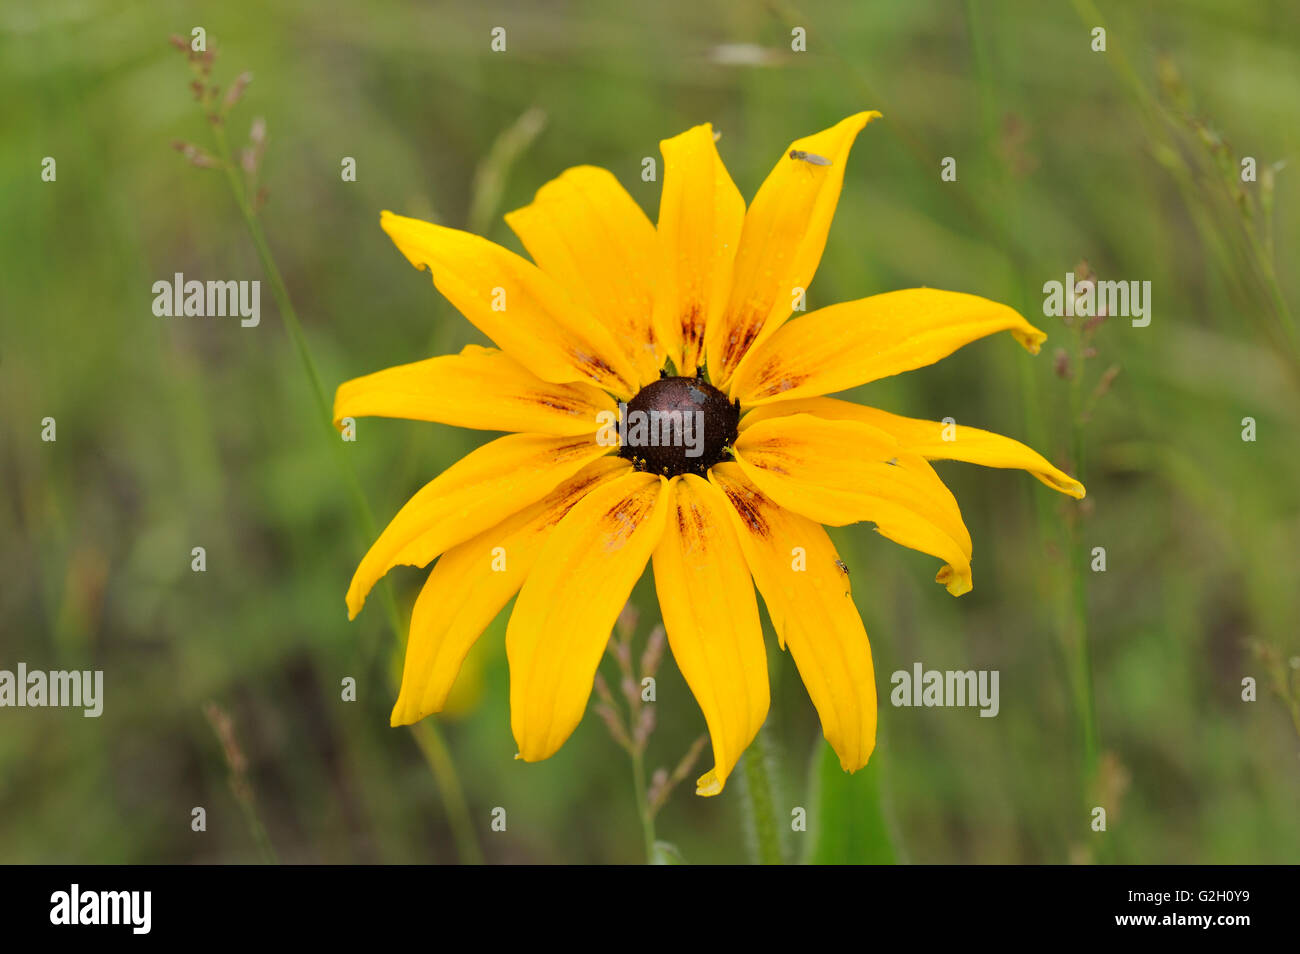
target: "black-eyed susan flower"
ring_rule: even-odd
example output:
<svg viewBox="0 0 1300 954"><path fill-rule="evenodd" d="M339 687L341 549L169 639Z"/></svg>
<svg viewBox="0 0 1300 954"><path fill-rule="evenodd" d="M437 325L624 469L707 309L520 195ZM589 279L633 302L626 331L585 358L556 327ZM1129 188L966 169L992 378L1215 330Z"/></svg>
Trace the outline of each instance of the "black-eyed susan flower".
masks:
<svg viewBox="0 0 1300 954"><path fill-rule="evenodd" d="M716 763L698 782L699 795L716 795L764 720L770 703L766 657L754 588L761 592L781 646L788 647L844 770L865 766L876 736L876 692L870 648L839 557L823 527L870 521L884 537L941 559L937 580L956 596L971 588L971 541L955 499L928 462L945 458L1028 471L1055 490L1080 498L1084 487L1023 444L985 431L904 417L825 396L936 362L971 341L1004 330L1034 353L1046 337L1013 309L973 295L922 288L880 294L791 317L821 258L852 143L876 113L863 112L787 147L748 208L720 160L707 123L663 142L664 182L656 226L606 170L580 165L542 187L531 204L505 217L533 262L472 234L384 212L380 224L414 266L431 269L434 285L494 344L389 369L345 383L336 393L335 418L383 415L507 432L461 459L416 493L364 555L346 596L354 617L374 583L395 565L434 565L414 607L394 725L411 723L441 709L471 644L517 592L507 631L512 730L523 760L546 759L564 743L584 713L615 618L650 562L671 650L705 717ZM684 424L666 444L634 439L634 413ZM613 419L621 439L608 440Z"/></svg>

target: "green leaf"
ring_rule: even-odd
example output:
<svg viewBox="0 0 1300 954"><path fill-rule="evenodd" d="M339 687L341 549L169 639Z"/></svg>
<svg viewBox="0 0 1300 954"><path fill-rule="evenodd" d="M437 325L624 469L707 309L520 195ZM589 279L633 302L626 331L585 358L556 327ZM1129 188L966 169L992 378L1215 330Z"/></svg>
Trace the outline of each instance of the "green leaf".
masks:
<svg viewBox="0 0 1300 954"><path fill-rule="evenodd" d="M882 805L880 777L881 755L877 752L864 768L851 775L841 769L838 758L825 740L815 749L810 766L807 847L803 862L810 864L895 864L897 857Z"/></svg>
<svg viewBox="0 0 1300 954"><path fill-rule="evenodd" d="M655 841L651 863L655 865L683 865L687 864L680 851L674 844L664 841Z"/></svg>

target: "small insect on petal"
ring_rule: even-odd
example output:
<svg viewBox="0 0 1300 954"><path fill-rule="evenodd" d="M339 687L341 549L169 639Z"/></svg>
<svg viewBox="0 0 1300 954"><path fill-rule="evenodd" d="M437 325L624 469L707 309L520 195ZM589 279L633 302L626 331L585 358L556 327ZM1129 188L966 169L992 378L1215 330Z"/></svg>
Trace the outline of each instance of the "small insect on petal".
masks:
<svg viewBox="0 0 1300 954"><path fill-rule="evenodd" d="M789 157L793 160L803 161L813 165L822 166L828 166L832 165L832 160L819 154L807 152L800 150L790 150Z"/></svg>
<svg viewBox="0 0 1300 954"><path fill-rule="evenodd" d="M836 559L835 563L837 567L844 575L846 586L848 585L849 569L846 563L840 559ZM846 588L844 596L846 597L850 596L850 591Z"/></svg>

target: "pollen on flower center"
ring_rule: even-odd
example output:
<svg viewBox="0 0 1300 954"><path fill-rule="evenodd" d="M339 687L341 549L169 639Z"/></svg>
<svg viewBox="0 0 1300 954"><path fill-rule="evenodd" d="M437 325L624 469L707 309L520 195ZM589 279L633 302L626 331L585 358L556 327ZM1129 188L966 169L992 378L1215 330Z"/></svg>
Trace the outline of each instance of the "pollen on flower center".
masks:
<svg viewBox="0 0 1300 954"><path fill-rule="evenodd" d="M740 411L738 403L730 403L722 392L701 379L684 377L667 377L649 384L621 408L622 417L619 423L620 456L631 461L640 470L670 477L688 473L704 474L709 468L723 459L727 450L736 438Z"/></svg>

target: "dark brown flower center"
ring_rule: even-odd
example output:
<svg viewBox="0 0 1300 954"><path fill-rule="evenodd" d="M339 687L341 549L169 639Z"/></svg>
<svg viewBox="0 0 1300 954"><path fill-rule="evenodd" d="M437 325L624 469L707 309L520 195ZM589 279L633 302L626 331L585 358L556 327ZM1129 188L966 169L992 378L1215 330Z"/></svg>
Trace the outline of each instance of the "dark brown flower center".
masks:
<svg viewBox="0 0 1300 954"><path fill-rule="evenodd" d="M740 409L738 403L730 403L721 391L699 378L667 377L646 386L624 408L620 428L620 456L631 461L640 470L670 477L686 473L704 474L709 468L723 459L736 438Z"/></svg>

